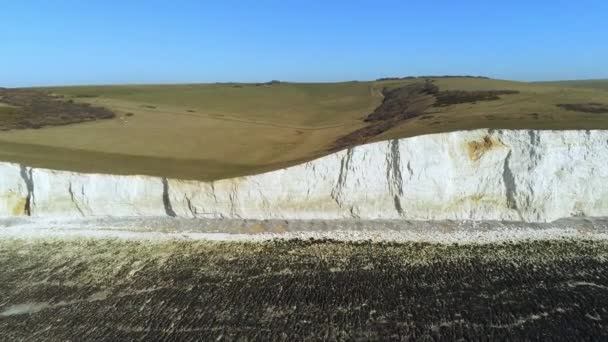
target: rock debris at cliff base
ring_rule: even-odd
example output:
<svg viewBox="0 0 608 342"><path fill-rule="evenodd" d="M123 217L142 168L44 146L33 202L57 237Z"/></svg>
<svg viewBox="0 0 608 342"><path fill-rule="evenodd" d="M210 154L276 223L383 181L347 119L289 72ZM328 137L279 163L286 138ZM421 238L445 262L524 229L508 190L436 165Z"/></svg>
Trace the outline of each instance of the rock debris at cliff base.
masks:
<svg viewBox="0 0 608 342"><path fill-rule="evenodd" d="M512 221L449 221L372 220L350 219L322 220L275 220L207 219L168 217L103 217L44 219L23 217L0 219L0 239L54 239L71 240L83 238L159 241L194 240L236 242L265 242L273 240L332 240L346 242L436 243L441 244L487 244L511 242L551 240L565 238L576 238L589 240L608 241L608 218L568 218L546 223L531 223Z"/></svg>
<svg viewBox="0 0 608 342"><path fill-rule="evenodd" d="M1 240L0 248L0 336L7 340L201 340L365 340L502 340L506 339L599 340L608 338L608 243L599 241L565 240L509 244L465 245L342 243L327 241L303 241L252 243L221 243L177 241L157 243L103 240Z"/></svg>

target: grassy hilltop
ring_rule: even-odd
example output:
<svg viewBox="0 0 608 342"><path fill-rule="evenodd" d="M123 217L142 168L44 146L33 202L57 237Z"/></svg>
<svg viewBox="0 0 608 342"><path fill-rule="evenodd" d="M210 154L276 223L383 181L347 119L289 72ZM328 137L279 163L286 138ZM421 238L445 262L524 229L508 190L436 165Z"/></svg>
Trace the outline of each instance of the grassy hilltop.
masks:
<svg viewBox="0 0 608 342"><path fill-rule="evenodd" d="M399 137L476 128L608 129L608 81L586 81L555 83L526 83L479 78L452 77L427 79L418 78L394 79L366 82L320 83L294 83L272 82L260 84L223 83L219 84L90 86L25 89L0 89L0 160L22 163L33 166L79 171L125 174L144 174L192 179L211 180L262 172L303 162L349 146Z"/></svg>

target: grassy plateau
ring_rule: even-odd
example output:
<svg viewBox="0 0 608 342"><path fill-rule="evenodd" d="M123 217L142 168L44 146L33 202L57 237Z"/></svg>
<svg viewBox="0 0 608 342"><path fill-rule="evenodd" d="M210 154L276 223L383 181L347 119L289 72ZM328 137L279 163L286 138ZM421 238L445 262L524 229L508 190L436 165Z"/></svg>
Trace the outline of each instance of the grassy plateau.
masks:
<svg viewBox="0 0 608 342"><path fill-rule="evenodd" d="M411 78L364 82L322 83L295 83L273 82L258 84L226 83L210 84L87 86L20 89L0 89L0 160L22 163L30 166L87 172L126 174L142 174L190 179L211 180L258 173L296 164L357 144L425 134L477 128L538 129L608 129L608 81L587 81L547 83L526 83L480 78L451 77L447 78Z"/></svg>

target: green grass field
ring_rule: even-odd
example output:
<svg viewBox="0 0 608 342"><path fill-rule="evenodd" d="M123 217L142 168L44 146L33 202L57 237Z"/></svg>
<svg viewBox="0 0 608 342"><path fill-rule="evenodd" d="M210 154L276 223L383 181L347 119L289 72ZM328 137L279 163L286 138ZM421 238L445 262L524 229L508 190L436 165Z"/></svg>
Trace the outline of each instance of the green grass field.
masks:
<svg viewBox="0 0 608 342"><path fill-rule="evenodd" d="M419 80L398 80L377 82L246 84L229 83L221 84L103 86L58 87L45 89L66 99L106 107L117 114L117 118L36 129L17 129L0 132L0 160L23 163L32 166L79 171L124 174L143 174L191 179L210 180L257 173L295 164L330 153L337 139L365 126L363 119L383 102L382 89L399 87ZM432 133L475 128L603 129L608 129L608 114L596 114L572 111L557 107L561 103L595 103L608 104L608 93L595 83L595 88L549 83L527 83L475 78L437 78L434 83L442 90L517 90L519 94L505 95L496 100L429 108L422 115L401 122L395 127L368 140L374 141ZM0 106L0 116L14 111Z"/></svg>

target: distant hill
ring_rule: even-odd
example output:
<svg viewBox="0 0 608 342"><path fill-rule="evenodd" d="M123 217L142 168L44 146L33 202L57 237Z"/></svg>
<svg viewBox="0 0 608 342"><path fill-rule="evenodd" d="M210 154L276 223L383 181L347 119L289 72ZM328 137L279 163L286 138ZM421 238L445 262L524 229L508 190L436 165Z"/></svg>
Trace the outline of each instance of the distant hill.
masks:
<svg viewBox="0 0 608 342"><path fill-rule="evenodd" d="M423 79L444 78L472 78L485 79L489 79L489 77L481 76L459 75L444 75L440 76L436 75L431 75L427 76L415 76L393 77L389 77L379 78L375 80L378 81L385 81L404 80Z"/></svg>

